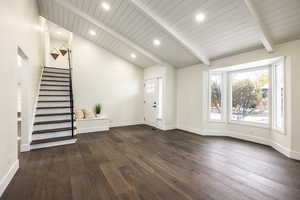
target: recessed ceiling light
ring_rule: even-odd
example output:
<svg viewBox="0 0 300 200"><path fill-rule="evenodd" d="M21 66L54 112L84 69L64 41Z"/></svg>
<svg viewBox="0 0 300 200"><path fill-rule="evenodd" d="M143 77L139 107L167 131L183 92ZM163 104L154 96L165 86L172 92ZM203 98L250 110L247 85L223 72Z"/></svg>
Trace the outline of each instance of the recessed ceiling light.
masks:
<svg viewBox="0 0 300 200"><path fill-rule="evenodd" d="M156 39L153 40L153 45L156 46L160 46L161 44L160 40Z"/></svg>
<svg viewBox="0 0 300 200"><path fill-rule="evenodd" d="M60 31L55 32L59 35L61 35L63 33Z"/></svg>
<svg viewBox="0 0 300 200"><path fill-rule="evenodd" d="M137 57L136 54L132 53L131 56L132 59L135 59Z"/></svg>
<svg viewBox="0 0 300 200"><path fill-rule="evenodd" d="M95 36L96 34L97 33L93 30L91 30L89 31L90 35Z"/></svg>
<svg viewBox="0 0 300 200"><path fill-rule="evenodd" d="M106 11L109 11L111 7L109 6L111 5L106 2L102 2L101 4L102 8Z"/></svg>
<svg viewBox="0 0 300 200"><path fill-rule="evenodd" d="M195 19L197 22L203 22L204 21L206 17L205 14L201 13L197 13L199 14L196 14Z"/></svg>

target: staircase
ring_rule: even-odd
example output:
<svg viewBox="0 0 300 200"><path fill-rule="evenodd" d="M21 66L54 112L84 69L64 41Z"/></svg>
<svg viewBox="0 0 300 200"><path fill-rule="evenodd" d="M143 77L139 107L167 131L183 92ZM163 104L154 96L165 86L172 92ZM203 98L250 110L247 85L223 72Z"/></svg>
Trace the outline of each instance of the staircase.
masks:
<svg viewBox="0 0 300 200"><path fill-rule="evenodd" d="M75 132L76 128L74 125L73 98L72 83L72 79L71 68L67 69L50 67L44 67L40 86L39 96L37 104L35 117L33 130L32 135L31 150L49 147L62 145L71 144L76 142Z"/></svg>

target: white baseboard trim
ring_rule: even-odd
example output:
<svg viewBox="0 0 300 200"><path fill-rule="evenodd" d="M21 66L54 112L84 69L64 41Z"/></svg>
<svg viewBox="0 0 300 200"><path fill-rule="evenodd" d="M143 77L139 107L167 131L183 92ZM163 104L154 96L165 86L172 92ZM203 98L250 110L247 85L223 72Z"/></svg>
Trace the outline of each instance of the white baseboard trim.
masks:
<svg viewBox="0 0 300 200"><path fill-rule="evenodd" d="M30 151L30 144L21 144L20 147L20 152L26 152Z"/></svg>
<svg viewBox="0 0 300 200"><path fill-rule="evenodd" d="M171 130L176 129L176 126L172 125L167 125L162 128L163 131L167 131Z"/></svg>
<svg viewBox="0 0 300 200"><path fill-rule="evenodd" d="M201 130L197 129L184 127L182 126L178 126L177 129L192 133L200 135L204 135L202 131L201 133Z"/></svg>
<svg viewBox="0 0 300 200"><path fill-rule="evenodd" d="M300 160L300 152L295 151L291 151L290 154L290 158L292 158L296 160Z"/></svg>
<svg viewBox="0 0 300 200"><path fill-rule="evenodd" d="M255 136L247 135L243 135L238 133L232 132L226 132L225 135L226 136L239 139L252 142L262 144L271 146L270 145L270 141L265 139L265 138Z"/></svg>
<svg viewBox="0 0 300 200"><path fill-rule="evenodd" d="M91 128L85 128L77 129L77 134L89 133L96 132L108 131L109 129L109 127L93 127Z"/></svg>
<svg viewBox="0 0 300 200"><path fill-rule="evenodd" d="M200 133L199 134L203 136L226 136L228 135L224 132L220 131L215 131L205 130L201 131L199 130Z"/></svg>
<svg viewBox="0 0 300 200"><path fill-rule="evenodd" d="M122 122L110 123L110 127L113 127L111 128L116 127L121 127L125 126L140 125L145 123L142 121L137 121L135 122Z"/></svg>
<svg viewBox="0 0 300 200"><path fill-rule="evenodd" d="M271 142L269 146L273 147L274 149L281 153L290 158L292 158L291 155L291 151L290 149L283 146L275 142Z"/></svg>
<svg viewBox="0 0 300 200"><path fill-rule="evenodd" d="M13 178L19 168L19 160L16 160L10 168L9 170L0 181L0 197L1 197L7 187Z"/></svg>
<svg viewBox="0 0 300 200"><path fill-rule="evenodd" d="M275 142L261 137L246 135L244 135L237 133L225 131L221 131L217 130L218 131L207 130L203 130L188 128L180 126L177 129L185 131L203 136L223 136L228 137L235 138L256 143L263 144L271 147L289 158L297 160L300 160L300 152L294 151Z"/></svg>

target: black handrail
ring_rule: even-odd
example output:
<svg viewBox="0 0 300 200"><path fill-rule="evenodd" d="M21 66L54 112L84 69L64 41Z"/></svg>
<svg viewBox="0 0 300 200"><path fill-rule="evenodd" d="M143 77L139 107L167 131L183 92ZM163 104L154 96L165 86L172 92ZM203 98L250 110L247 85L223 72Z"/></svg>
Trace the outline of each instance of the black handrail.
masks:
<svg viewBox="0 0 300 200"><path fill-rule="evenodd" d="M70 95L70 101L71 117L71 121L72 133L72 137L74 137L74 107L73 98L72 81L72 76L71 59L71 51L72 50L68 49L68 56L69 72L69 79Z"/></svg>

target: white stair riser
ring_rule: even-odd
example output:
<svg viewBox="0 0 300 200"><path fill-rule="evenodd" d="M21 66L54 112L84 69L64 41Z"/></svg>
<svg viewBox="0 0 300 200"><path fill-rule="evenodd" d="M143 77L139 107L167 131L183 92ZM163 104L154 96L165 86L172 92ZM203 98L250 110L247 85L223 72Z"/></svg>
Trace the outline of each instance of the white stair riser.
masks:
<svg viewBox="0 0 300 200"><path fill-rule="evenodd" d="M57 85L64 85L69 86L69 82L58 82L46 81L42 81L42 84L46 84Z"/></svg>
<svg viewBox="0 0 300 200"><path fill-rule="evenodd" d="M72 140L67 140L56 142L52 142L48 143L40 144L31 145L31 150L45 148L49 147L53 147L62 145L73 144L78 140L76 139L70 139Z"/></svg>
<svg viewBox="0 0 300 200"><path fill-rule="evenodd" d="M63 70L50 68L46 68L45 67L44 72L62 72L65 73L70 71L67 70ZM63 69L67 69L69 68L65 68Z"/></svg>
<svg viewBox="0 0 300 200"><path fill-rule="evenodd" d="M62 106L70 106L70 102L39 102L38 105L38 107L47 107L51 106L49 107Z"/></svg>
<svg viewBox="0 0 300 200"><path fill-rule="evenodd" d="M41 86L40 89L47 89L62 90L68 90L71 88L68 86L61 87L57 86Z"/></svg>
<svg viewBox="0 0 300 200"><path fill-rule="evenodd" d="M71 116L69 115L64 115L60 116L53 116L41 117L37 117L35 118L35 122L46 121L62 120L67 120L71 119Z"/></svg>
<svg viewBox="0 0 300 200"><path fill-rule="evenodd" d="M65 81L69 81L69 78L61 78L47 77L42 77L42 81L51 80Z"/></svg>
<svg viewBox="0 0 300 200"><path fill-rule="evenodd" d="M64 77L69 78L69 74L65 74L53 73L48 73L44 72L43 76L44 75L49 76L47 75L52 76Z"/></svg>
<svg viewBox="0 0 300 200"><path fill-rule="evenodd" d="M57 96L59 97L55 96L41 96L40 95L39 100L50 100L48 101L55 100L70 100L70 97L68 96Z"/></svg>
<svg viewBox="0 0 300 200"><path fill-rule="evenodd" d="M68 95L71 93L68 91L40 91L40 93L38 94L43 95Z"/></svg>
<svg viewBox="0 0 300 200"><path fill-rule="evenodd" d="M61 113L65 113L70 112L70 109L68 108L66 109L37 109L36 115L37 114L46 114Z"/></svg>
<svg viewBox="0 0 300 200"><path fill-rule="evenodd" d="M63 131L61 132L46 133L42 134L34 134L32 135L32 139L33 141L38 140L45 139L56 138L70 136L72 135L72 131Z"/></svg>
<svg viewBox="0 0 300 200"><path fill-rule="evenodd" d="M34 125L34 131L42 130L51 129L62 128L66 128L71 127L71 122L67 122L69 123L64 123L52 124L38 125Z"/></svg>

